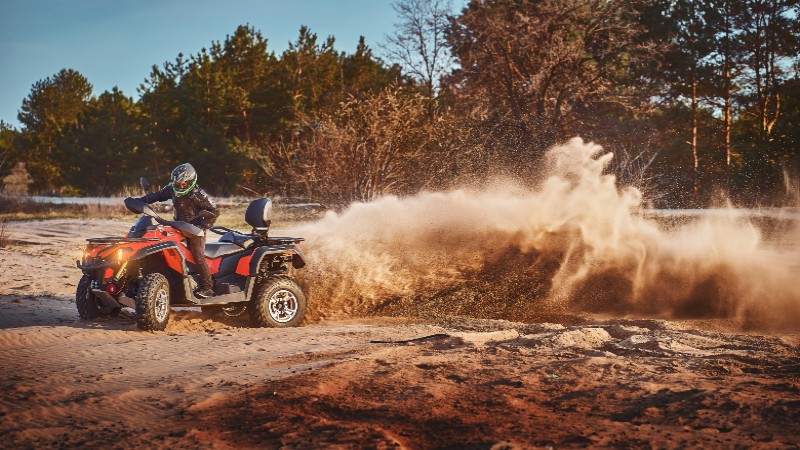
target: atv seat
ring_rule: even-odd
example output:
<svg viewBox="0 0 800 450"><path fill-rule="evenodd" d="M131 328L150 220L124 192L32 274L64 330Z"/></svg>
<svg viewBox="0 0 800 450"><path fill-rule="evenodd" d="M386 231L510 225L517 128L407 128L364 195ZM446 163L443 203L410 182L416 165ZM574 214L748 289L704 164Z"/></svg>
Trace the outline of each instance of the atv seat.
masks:
<svg viewBox="0 0 800 450"><path fill-rule="evenodd" d="M204 255L209 259L213 259L230 254L236 253L241 251L244 249L240 246L232 243L220 242L216 242L212 243L205 243Z"/></svg>
<svg viewBox="0 0 800 450"><path fill-rule="evenodd" d="M242 248L246 249L254 243L253 236L241 233L234 231L227 231L219 240L219 242L232 243Z"/></svg>

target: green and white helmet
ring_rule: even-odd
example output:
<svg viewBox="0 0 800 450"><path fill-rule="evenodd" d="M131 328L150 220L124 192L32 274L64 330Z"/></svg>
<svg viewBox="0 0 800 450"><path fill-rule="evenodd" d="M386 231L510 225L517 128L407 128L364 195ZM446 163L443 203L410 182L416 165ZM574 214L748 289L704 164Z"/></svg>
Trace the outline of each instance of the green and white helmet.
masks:
<svg viewBox="0 0 800 450"><path fill-rule="evenodd" d="M188 163L185 163L178 166L172 171L171 178L171 182L174 193L178 196L184 195L191 191L195 186L197 182L197 174L192 165Z"/></svg>

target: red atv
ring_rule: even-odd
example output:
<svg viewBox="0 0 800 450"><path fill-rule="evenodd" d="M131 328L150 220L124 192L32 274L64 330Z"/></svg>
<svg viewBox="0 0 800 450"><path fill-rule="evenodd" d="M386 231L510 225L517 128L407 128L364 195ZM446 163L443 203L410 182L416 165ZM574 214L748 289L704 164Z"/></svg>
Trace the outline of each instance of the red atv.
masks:
<svg viewBox="0 0 800 450"><path fill-rule="evenodd" d="M82 258L77 264L84 274L78 285L76 299L79 316L83 319L94 319L103 315L115 315L125 306L133 308L136 313L138 327L143 330L165 330L171 306L201 306L204 314L238 316L248 310L252 325L262 327L292 327L301 325L306 312L306 298L300 287L289 275L291 268L298 269L306 266L299 247L302 238L268 236L272 205L269 199L263 198L251 202L246 211L245 221L254 228L248 235L220 226L211 227L209 231L222 235L218 242L206 243L205 256L215 284L215 296L203 299L194 296L197 285L195 263L184 236L202 236L203 230L186 222L164 220L148 205L136 198L127 198L124 203L131 212L142 214L126 236L88 239Z"/></svg>

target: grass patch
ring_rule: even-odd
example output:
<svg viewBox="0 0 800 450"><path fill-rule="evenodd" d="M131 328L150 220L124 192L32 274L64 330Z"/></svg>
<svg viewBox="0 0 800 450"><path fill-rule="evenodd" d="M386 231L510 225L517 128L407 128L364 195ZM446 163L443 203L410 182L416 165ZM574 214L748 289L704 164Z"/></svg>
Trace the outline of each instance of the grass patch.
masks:
<svg viewBox="0 0 800 450"><path fill-rule="evenodd" d="M271 229L278 230L290 228L297 224L306 223L320 219L325 213L324 209L311 207L307 208L288 207L284 207L280 205L274 205ZM235 206L220 207L220 214L214 225L222 226L240 231L249 232L252 227L245 222L245 212L248 205L235 205Z"/></svg>
<svg viewBox="0 0 800 450"><path fill-rule="evenodd" d="M250 227L246 223L244 219L246 209L246 205L237 205L235 206L220 207L220 214L214 224L214 225L221 226L237 230L249 229Z"/></svg>
<svg viewBox="0 0 800 450"><path fill-rule="evenodd" d="M60 219L72 219L93 218L116 219L123 218L131 214L123 204L57 204L43 203L24 198L14 198L0 195L0 220L37 220Z"/></svg>
<svg viewBox="0 0 800 450"><path fill-rule="evenodd" d="M58 204L42 203L23 198L14 198L0 195L0 221L12 221L63 219L113 219L133 222L136 216L126 209L121 201L117 204L96 203L92 204ZM317 220L324 215L325 210L321 208L307 207L289 207L276 204L273 210L273 228L278 229L290 228L295 224ZM251 228L245 221L245 212L248 205L220 206L220 215L214 224L237 230L248 232ZM170 208L166 210L158 206L154 206L159 215L166 219L172 219L172 212Z"/></svg>

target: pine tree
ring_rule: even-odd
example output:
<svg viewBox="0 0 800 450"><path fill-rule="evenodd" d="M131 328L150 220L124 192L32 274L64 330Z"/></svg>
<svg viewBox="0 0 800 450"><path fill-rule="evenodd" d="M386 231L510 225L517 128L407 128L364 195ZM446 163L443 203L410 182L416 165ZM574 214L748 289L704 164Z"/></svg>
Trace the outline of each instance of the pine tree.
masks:
<svg viewBox="0 0 800 450"><path fill-rule="evenodd" d="M26 162L34 182L32 187L36 190L54 190L61 187L63 169L58 161L53 156L53 146L67 127L75 124L80 113L85 109L92 95L92 86L84 76L72 69L63 69L53 76L36 82L33 86L29 95L24 100L17 119L23 124L22 137L20 141L21 159Z"/></svg>
<svg viewBox="0 0 800 450"><path fill-rule="evenodd" d="M114 87L111 92L107 91L91 101L84 111L79 116L76 124L63 134L55 153L64 166L64 182L81 194L108 195L115 194L124 188L135 184L145 161L139 147L146 139L141 127L141 121L133 100Z"/></svg>

